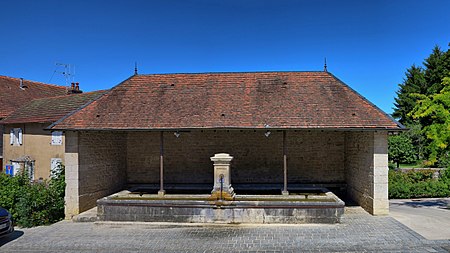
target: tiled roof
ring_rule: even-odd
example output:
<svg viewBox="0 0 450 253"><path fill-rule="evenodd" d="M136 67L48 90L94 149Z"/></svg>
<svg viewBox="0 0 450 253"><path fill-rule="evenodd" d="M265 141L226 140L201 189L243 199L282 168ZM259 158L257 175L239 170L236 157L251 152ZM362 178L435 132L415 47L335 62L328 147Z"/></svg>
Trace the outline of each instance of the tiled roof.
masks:
<svg viewBox="0 0 450 253"><path fill-rule="evenodd" d="M104 130L108 129L127 130L200 129L223 128L263 128L267 125L275 129L360 129L364 128L375 129L398 129L403 127L329 72L254 72L252 73L219 73L135 75L126 80L92 103L53 125L52 129L79 129Z"/></svg>
<svg viewBox="0 0 450 253"><path fill-rule="evenodd" d="M46 98L32 100L15 111L6 118L0 122L0 124L27 123L52 123L62 118L62 117L75 110L103 94L106 91L96 91L85 93L75 94Z"/></svg>
<svg viewBox="0 0 450 253"><path fill-rule="evenodd" d="M55 96L65 95L67 92L66 87L46 84L27 80L23 80L24 89L20 87L20 78L13 78L4 76L0 76L0 119L7 116L20 107L31 100L37 98L41 98Z"/></svg>

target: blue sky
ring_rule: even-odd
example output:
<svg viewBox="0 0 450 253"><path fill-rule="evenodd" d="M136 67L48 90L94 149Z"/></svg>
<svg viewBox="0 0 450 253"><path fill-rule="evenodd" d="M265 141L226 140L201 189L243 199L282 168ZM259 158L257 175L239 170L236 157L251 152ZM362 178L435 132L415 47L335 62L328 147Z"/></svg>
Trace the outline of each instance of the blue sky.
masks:
<svg viewBox="0 0 450 253"><path fill-rule="evenodd" d="M323 70L324 58L327 57L328 70L385 111L391 114L397 85L402 82L405 70L413 64L421 64L436 44L446 51L450 40L450 1L416 1L412 0L380 1L342 1L320 0L315 1L213 0L180 0L152 1L112 0L108 1L88 0L68 1L0 0L0 75L25 78L30 80L65 85L62 68L54 63L67 63L75 66L75 79L84 91L109 88L119 83L133 74L135 61L141 74L193 72L286 71Z"/></svg>

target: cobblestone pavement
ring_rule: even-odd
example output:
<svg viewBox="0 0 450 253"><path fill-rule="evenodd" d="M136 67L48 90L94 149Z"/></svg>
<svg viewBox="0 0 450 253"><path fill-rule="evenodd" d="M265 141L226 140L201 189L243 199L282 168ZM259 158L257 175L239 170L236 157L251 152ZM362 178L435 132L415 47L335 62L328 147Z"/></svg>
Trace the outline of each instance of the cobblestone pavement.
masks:
<svg viewBox="0 0 450 253"><path fill-rule="evenodd" d="M255 225L184 226L177 225L121 224L113 223L109 224L79 223L64 221L50 226L27 229L19 229L11 239L0 239L0 252L115 252L288 252L450 252L450 240L433 241L427 240L391 217L374 217L362 211L358 208L352 208L347 210L341 224L333 225Z"/></svg>

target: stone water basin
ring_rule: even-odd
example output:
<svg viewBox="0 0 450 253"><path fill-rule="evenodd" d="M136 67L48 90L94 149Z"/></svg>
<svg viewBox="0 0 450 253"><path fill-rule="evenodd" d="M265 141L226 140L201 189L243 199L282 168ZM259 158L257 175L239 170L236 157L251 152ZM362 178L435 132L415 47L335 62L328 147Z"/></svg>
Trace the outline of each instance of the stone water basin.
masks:
<svg viewBox="0 0 450 253"><path fill-rule="evenodd" d="M325 188L299 190L288 195L245 195L235 194L231 199L212 199L210 194L166 194L161 196L140 191L133 191L125 190L108 196L97 201L99 221L107 221L174 222L203 223L227 223L231 224L250 223L276 223L281 224L316 223L339 223L344 211L345 203L334 194Z"/></svg>

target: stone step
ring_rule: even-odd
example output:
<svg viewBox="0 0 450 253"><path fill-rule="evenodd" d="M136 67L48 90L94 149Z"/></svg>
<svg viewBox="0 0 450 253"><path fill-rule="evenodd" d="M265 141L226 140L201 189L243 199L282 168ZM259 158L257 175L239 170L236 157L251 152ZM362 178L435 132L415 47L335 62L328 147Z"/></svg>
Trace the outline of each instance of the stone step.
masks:
<svg viewBox="0 0 450 253"><path fill-rule="evenodd" d="M73 222L94 222L98 220L97 213L97 207L92 208L84 212L74 216L72 219Z"/></svg>

